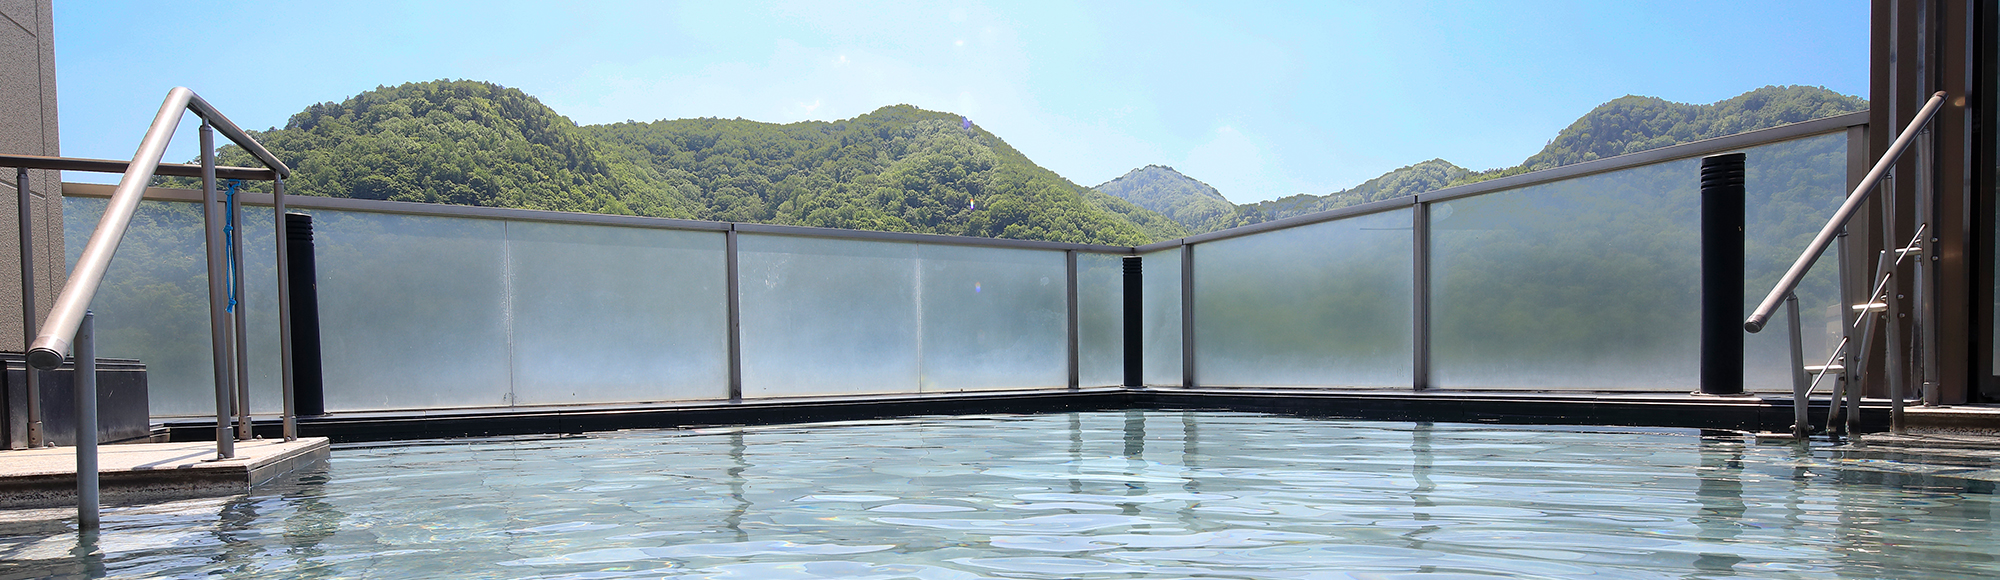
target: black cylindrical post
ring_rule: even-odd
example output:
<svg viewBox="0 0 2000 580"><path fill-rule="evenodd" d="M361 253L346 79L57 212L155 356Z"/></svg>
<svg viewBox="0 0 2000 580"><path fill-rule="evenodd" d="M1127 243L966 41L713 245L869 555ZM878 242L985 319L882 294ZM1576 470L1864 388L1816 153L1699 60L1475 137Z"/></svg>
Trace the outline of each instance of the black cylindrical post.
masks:
<svg viewBox="0 0 2000 580"><path fill-rule="evenodd" d="M1744 291L1745 155L1740 152L1704 157L1701 169L1701 325L1699 393L1710 395L1735 395L1743 393L1744 345Z"/></svg>
<svg viewBox="0 0 2000 580"><path fill-rule="evenodd" d="M1123 309L1124 387L1139 387L1143 385L1143 303L1142 260L1141 256L1124 256L1123 261L1123 280L1124 298Z"/></svg>
<svg viewBox="0 0 2000 580"><path fill-rule="evenodd" d="M286 247L289 270L290 305L292 317L291 331L293 347L294 381L296 413L301 416L324 415L324 392L316 283L316 272L311 215L286 213Z"/></svg>

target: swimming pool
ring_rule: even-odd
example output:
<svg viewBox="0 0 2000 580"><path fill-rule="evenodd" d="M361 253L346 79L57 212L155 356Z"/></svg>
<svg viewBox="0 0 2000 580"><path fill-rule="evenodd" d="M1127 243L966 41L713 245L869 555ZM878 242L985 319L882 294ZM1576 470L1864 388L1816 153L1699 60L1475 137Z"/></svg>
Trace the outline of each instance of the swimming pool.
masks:
<svg viewBox="0 0 2000 580"><path fill-rule="evenodd" d="M1739 437L1707 437L1682 429L1536 427L1348 421L1223 412L1111 411L1060 414L961 416L759 427L611 432L564 438L438 441L338 448L326 467L246 495L106 511L100 557L69 557L76 538L60 526L9 525L0 531L0 577L34 577L97 568L109 577L568 578L1395 578L1418 573L1457 577L1830 577L1959 578L1999 576L1991 486L1884 485L1825 449L1748 445Z"/></svg>

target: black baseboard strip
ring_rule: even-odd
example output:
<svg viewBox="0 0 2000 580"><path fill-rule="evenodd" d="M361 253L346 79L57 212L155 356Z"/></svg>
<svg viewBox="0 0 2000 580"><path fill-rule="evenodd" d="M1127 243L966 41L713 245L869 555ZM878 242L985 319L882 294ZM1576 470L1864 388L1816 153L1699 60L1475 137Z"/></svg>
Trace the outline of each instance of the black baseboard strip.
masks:
<svg viewBox="0 0 2000 580"><path fill-rule="evenodd" d="M616 430L731 425L762 425L934 415L1045 413L1139 409L1228 411L1374 420L1550 425L1670 427L1775 432L1789 431L1793 414L1787 398L1690 396L1647 393L1538 393L1256 390L1246 389L1131 389L1112 387L1095 389L941 393L771 400L678 402L660 404L338 413L298 420L301 437L328 437L336 442L354 442L546 434L566 434ZM211 440L214 422L170 422L164 426L172 441ZM1888 408L1871 405L1863 407L1863 431L1887 429ZM264 439L282 436L277 420L258 421L254 431ZM1823 423L1826 410L1822 402L1810 409L1815 424Z"/></svg>

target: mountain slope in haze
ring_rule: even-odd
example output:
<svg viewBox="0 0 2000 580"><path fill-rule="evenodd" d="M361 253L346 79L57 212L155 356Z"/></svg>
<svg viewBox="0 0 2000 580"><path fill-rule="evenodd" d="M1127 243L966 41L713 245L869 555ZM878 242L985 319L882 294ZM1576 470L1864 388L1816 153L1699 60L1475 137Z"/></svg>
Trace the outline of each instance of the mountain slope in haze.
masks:
<svg viewBox="0 0 2000 580"><path fill-rule="evenodd" d="M1078 186L1035 164L1003 141L959 116L898 105L845 121L772 124L741 120L693 119L580 127L519 90L476 81L434 81L373 89L339 103L319 103L292 117L285 128L255 133L258 140L296 170L288 190L298 194L390 200L1122 245L1134 245L1186 235L1186 230L1167 218L1117 198ZM231 146L220 153L224 164L254 165L248 155ZM192 180L163 180L187 187Z"/></svg>
<svg viewBox="0 0 2000 580"><path fill-rule="evenodd" d="M1565 128L1541 150L1518 166L1471 172L1439 158L1393 170L1355 187L1325 195L1298 194L1264 202L1238 205L1233 219L1197 223L1181 222L1193 233L1206 233L1216 223L1231 227L1330 210L1373 201L1418 194L1443 188L1793 123L1865 110L1866 100L1817 87L1795 86L1766 86L1713 104L1701 105L1672 102L1652 97L1626 96L1602 104ZM1105 191L1130 201L1173 194L1137 186Z"/></svg>
<svg viewBox="0 0 2000 580"><path fill-rule="evenodd" d="M1388 199L1408 196L1443 188L1471 174L1471 171L1440 159L1431 160L1396 169L1354 187L1323 196L1300 194L1274 200L1243 205L1245 220L1253 223L1319 212Z"/></svg>
<svg viewBox="0 0 2000 580"><path fill-rule="evenodd" d="M1148 165L1102 184L1095 186L1094 190L1122 199L1172 219L1193 234L1245 225L1237 206L1226 199L1214 188L1205 183L1186 176L1168 166Z"/></svg>

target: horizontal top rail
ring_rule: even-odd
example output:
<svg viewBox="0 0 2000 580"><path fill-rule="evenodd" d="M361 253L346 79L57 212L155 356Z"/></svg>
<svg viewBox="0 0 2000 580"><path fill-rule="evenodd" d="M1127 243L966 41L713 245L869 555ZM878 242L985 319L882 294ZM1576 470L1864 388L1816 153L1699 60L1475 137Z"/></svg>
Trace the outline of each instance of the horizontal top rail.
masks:
<svg viewBox="0 0 2000 580"><path fill-rule="evenodd" d="M106 173L125 173L130 166L130 162L125 161L27 155L0 154L0 167ZM217 178L247 180L270 181L277 178L277 172L270 169L226 166L216 166ZM202 169L201 165L160 163L155 170L155 175L200 178Z"/></svg>
<svg viewBox="0 0 2000 580"><path fill-rule="evenodd" d="M898 232L892 232L619 215L310 196L286 196L289 207L382 213L703 231L738 231L743 233L959 245L964 246L1083 251L1094 253L1135 254L1405 208L1417 203L1443 201L1606 172L1835 132L1867 123L1867 112L1859 112L1618 156L1428 192L1420 195L1374 202L1147 244L1135 247ZM199 191L148 187L144 198L168 201L200 202ZM64 183L64 196L109 197L112 190L96 184ZM251 205L270 205L269 194L245 192L242 199ZM187 168L199 172L199 166L161 164L162 174ZM218 168L218 176L231 169L253 172L268 171L254 168ZM0 157L2 167L9 157Z"/></svg>
<svg viewBox="0 0 2000 580"><path fill-rule="evenodd" d="M550 223L719 232L732 230L748 234L777 235L1002 248L1048 250L1070 250L1092 253L1132 254L1134 247L1077 243L900 232L890 232L769 224L744 223L526 209L295 195L287 193L287 208L312 209L453 218L486 219ZM202 201L201 191L156 187L145 189L145 200L198 203ZM69 197L110 197L114 191L108 186L98 184L64 183L62 193ZM239 192L241 203L257 206L270 206L272 202L269 193Z"/></svg>
<svg viewBox="0 0 2000 580"><path fill-rule="evenodd" d="M184 92L188 99L187 107L209 123L215 130L250 153L269 168L277 173L279 178L289 178L292 170L253 138L196 94L182 87L178 87L170 92L169 99L177 92Z"/></svg>
<svg viewBox="0 0 2000 580"><path fill-rule="evenodd" d="M192 111L209 125L260 160L279 178L289 177L291 170L260 144L185 86L170 90L113 193L109 204L58 295L39 333L31 344L26 358L33 367L46 370L56 368L66 357L76 333L149 182L155 174L184 112Z"/></svg>
<svg viewBox="0 0 2000 580"><path fill-rule="evenodd" d="M1744 323L1745 330L1754 334L1763 329L1786 295L1794 291L1805 275L1869 196L1879 181L1907 148L1919 131L1941 107L1947 94L1940 90L1932 96L1849 195L1846 200Z"/></svg>

